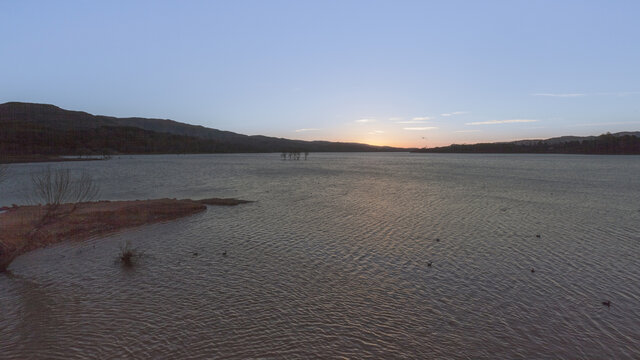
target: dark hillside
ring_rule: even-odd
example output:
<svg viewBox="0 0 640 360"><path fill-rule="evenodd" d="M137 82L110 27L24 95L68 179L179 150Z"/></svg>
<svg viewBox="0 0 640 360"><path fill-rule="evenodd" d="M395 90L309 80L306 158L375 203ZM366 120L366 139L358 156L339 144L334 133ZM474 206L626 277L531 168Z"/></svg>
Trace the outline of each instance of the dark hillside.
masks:
<svg viewBox="0 0 640 360"><path fill-rule="evenodd" d="M150 153L208 153L231 152L270 152L293 151L328 152L405 151L408 149L374 146L363 144L320 141L304 141L262 136L251 136L161 119L133 118L120 118L92 115L85 112L64 110L53 105L28 103L11 102L0 104L0 152L11 155L38 154L62 155L81 154Z"/></svg>
<svg viewBox="0 0 640 360"><path fill-rule="evenodd" d="M596 154L619 155L640 154L640 136L635 135L640 133L636 132L623 132L614 134L607 133L599 136L579 137L570 136L543 140L525 140L503 143L482 143L466 145L462 145L454 144L449 146L432 148L425 148L413 151L415 152L432 153L553 153L576 154Z"/></svg>

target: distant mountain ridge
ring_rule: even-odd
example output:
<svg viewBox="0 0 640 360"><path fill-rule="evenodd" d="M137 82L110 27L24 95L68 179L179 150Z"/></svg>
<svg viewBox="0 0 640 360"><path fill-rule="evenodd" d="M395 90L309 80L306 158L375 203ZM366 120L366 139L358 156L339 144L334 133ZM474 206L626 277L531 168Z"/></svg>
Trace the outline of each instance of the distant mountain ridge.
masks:
<svg viewBox="0 0 640 360"><path fill-rule="evenodd" d="M343 152L364 151L408 151L408 149L352 143L321 141L303 141L257 135L251 136L163 119L142 118L138 117L122 118L90 114L85 112L65 110L53 105L45 104L14 102L0 103L0 125L3 131L0 135L0 150L8 154L41 153L64 155L77 151L92 153L108 152L115 153L158 153L191 152L201 153L230 152L331 151ZM91 137L104 137L107 133L124 137L131 142L131 146L108 139L96 139ZM64 144L55 137L64 138Z"/></svg>
<svg viewBox="0 0 640 360"><path fill-rule="evenodd" d="M547 144L553 144L564 143L573 141L594 140L598 138L598 136L562 136L560 137L555 137L547 139L533 139L512 141L508 143L511 143L521 145L531 145L536 144L540 142ZM610 134L615 137L628 136L626 135L640 137L640 131L626 131Z"/></svg>
<svg viewBox="0 0 640 360"><path fill-rule="evenodd" d="M471 144L454 144L442 147L426 148L415 150L412 152L435 153L555 153L578 154L606 154L615 155L640 154L640 131L633 132L620 132L613 134L609 133L596 136L565 136L546 139L521 140L509 142L483 143Z"/></svg>

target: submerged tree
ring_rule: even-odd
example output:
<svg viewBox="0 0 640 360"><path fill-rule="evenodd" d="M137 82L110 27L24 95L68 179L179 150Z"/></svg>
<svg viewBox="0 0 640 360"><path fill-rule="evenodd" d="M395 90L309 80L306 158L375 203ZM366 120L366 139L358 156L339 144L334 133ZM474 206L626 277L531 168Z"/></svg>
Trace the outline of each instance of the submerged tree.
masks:
<svg viewBox="0 0 640 360"><path fill-rule="evenodd" d="M144 255L144 253L133 247L129 239L125 243L121 244L119 253L117 258L120 263L125 267L133 267L136 261Z"/></svg>
<svg viewBox="0 0 640 360"><path fill-rule="evenodd" d="M300 160L301 156L301 152L299 151L290 151L288 152L282 152L281 155L282 159L285 160L288 158L290 160ZM304 159L307 160L309 152L305 150L304 155Z"/></svg>

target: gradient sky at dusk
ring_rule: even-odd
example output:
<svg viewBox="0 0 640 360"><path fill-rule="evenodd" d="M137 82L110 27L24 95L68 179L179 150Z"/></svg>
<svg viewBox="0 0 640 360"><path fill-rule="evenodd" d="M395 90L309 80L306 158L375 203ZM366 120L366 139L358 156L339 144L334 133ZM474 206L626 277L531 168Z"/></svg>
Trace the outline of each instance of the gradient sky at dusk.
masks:
<svg viewBox="0 0 640 360"><path fill-rule="evenodd" d="M640 1L516 1L332 1L23 1L0 1L0 102L15 101L50 103L68 109L103 115L157 117L243 133L312 140L317 139L351 141L400 146L428 146L571 135L586 135L640 129Z"/></svg>

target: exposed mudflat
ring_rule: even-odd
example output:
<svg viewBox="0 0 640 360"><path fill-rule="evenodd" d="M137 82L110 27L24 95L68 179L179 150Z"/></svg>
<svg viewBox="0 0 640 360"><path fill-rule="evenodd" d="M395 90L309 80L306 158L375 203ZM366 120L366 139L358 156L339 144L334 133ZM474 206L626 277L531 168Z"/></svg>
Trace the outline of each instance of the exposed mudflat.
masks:
<svg viewBox="0 0 640 360"><path fill-rule="evenodd" d="M0 270L5 269L14 258L28 251L62 241L71 240L77 241L114 232L123 229L148 224L167 221L197 213L206 210L206 205L235 205L248 202L243 200L227 198L212 198L200 200L181 199L160 199L137 201L104 201L75 204L64 204L54 208L40 205L30 206L17 206L6 209L0 216Z"/></svg>

